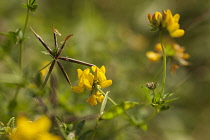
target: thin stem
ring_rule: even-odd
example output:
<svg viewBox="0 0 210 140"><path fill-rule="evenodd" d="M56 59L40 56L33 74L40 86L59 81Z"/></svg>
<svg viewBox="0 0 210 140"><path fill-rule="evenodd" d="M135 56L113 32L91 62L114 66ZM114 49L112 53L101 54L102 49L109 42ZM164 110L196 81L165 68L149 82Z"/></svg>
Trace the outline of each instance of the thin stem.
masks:
<svg viewBox="0 0 210 140"><path fill-rule="evenodd" d="M95 127L93 132L93 136L92 134L91 140L95 140L94 139L98 125L99 125L99 119L97 118Z"/></svg>
<svg viewBox="0 0 210 140"><path fill-rule="evenodd" d="M146 120L145 119L143 123L141 123L142 125L146 124L146 123L154 118L158 113L158 111L156 109L155 112L152 113L151 116L149 116Z"/></svg>
<svg viewBox="0 0 210 140"><path fill-rule="evenodd" d="M56 54L58 50L58 45L57 40L56 31L57 31L54 27L54 25L52 25L53 27L53 31L54 41L55 48L56 50Z"/></svg>
<svg viewBox="0 0 210 140"><path fill-rule="evenodd" d="M45 66L37 71L34 75L35 76L36 75L46 68L50 65L51 65L53 61L50 62Z"/></svg>
<svg viewBox="0 0 210 140"><path fill-rule="evenodd" d="M165 83L166 79L166 61L167 63L166 59L166 55L165 48L163 44L163 41L162 32L160 29L159 34L159 38L162 49L163 55L163 70L162 85L162 89L160 95L161 93L161 97L163 93L164 94Z"/></svg>
<svg viewBox="0 0 210 140"><path fill-rule="evenodd" d="M60 126L57 121L56 119L57 128L58 127L60 132L64 138L65 140L69 140L69 139L65 132Z"/></svg>
<svg viewBox="0 0 210 140"><path fill-rule="evenodd" d="M41 87L42 90L45 86L49 78L52 71L54 67L54 65L56 61L57 60L53 60L53 61L50 67L47 75L42 86Z"/></svg>
<svg viewBox="0 0 210 140"><path fill-rule="evenodd" d="M52 57L53 56L54 56L53 52L47 45L39 35L35 33L35 31L31 28L32 31L36 37L42 44Z"/></svg>
<svg viewBox="0 0 210 140"><path fill-rule="evenodd" d="M29 12L30 12L29 8L27 8L27 12L24 26L23 30L22 41L21 39L19 46L20 44L20 48L19 52L20 50L19 54L20 52L19 57L19 64L20 72L22 72L22 68L23 58L23 43L25 36L26 29L28 24L29 16ZM26 5L28 5L28 0L26 0Z"/></svg>
<svg viewBox="0 0 210 140"><path fill-rule="evenodd" d="M69 78L63 67L59 61L57 61L57 63L65 78L71 87L71 83Z"/></svg>
<svg viewBox="0 0 210 140"><path fill-rule="evenodd" d="M22 72L23 58L23 43L25 36L26 29L28 24L29 16L29 11L30 13L29 8L27 8L27 12L24 26L22 38L19 43L19 66L20 74L22 77ZM19 85L18 85L16 89L15 96L14 95L14 100L16 100L18 95L21 88ZM28 0L26 0L26 4L28 5Z"/></svg>
<svg viewBox="0 0 210 140"><path fill-rule="evenodd" d="M65 57L59 57L56 59L58 59L66 61L75 63L88 66L91 67L91 66L95 66L96 65L92 64L82 61L71 58Z"/></svg>
<svg viewBox="0 0 210 140"><path fill-rule="evenodd" d="M117 105L117 103L113 101L110 97L107 97L107 98L113 105ZM98 87L97 88L105 97L106 94L102 91L104 90L100 90L102 89Z"/></svg>

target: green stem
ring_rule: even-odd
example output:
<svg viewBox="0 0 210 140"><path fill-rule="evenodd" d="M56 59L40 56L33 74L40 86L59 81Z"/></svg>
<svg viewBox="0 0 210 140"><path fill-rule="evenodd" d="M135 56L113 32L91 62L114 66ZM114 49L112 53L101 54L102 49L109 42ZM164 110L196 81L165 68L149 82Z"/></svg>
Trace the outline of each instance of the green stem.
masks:
<svg viewBox="0 0 210 140"><path fill-rule="evenodd" d="M19 63L20 72L22 72L23 57L23 43L25 36L26 29L28 24L29 16L29 12L30 12L29 8L27 8L27 12L24 26L23 31L22 40L21 40L19 45L20 45ZM26 4L27 6L29 2L27 1L29 0L26 0Z"/></svg>
<svg viewBox="0 0 210 140"><path fill-rule="evenodd" d="M166 79L166 61L167 63L166 58L166 53L165 48L163 44L163 41L162 32L160 29L159 34L159 38L162 49L163 55L163 70L162 85L162 89L160 95L161 93L161 97L163 93L164 95L164 91Z"/></svg>
<svg viewBox="0 0 210 140"><path fill-rule="evenodd" d="M64 138L65 140L69 140L69 139L64 130L62 130L64 129L60 127L57 121L56 120L57 127L58 127L60 132Z"/></svg>
<svg viewBox="0 0 210 140"><path fill-rule="evenodd" d="M113 101L110 97L107 97L107 98L113 105L117 105L117 103ZM102 89L98 87L97 88L105 97L106 94L102 91L104 90L100 90Z"/></svg>
<svg viewBox="0 0 210 140"><path fill-rule="evenodd" d="M141 123L142 125L146 124L146 123L154 118L158 113L158 111L156 109L155 112L152 112L154 113L145 120L143 121L145 122Z"/></svg>
<svg viewBox="0 0 210 140"><path fill-rule="evenodd" d="M22 70L23 56L23 43L25 36L25 34L28 22L29 16L29 11L30 13L29 8L27 8L27 13L25 21L25 25L24 26L22 38L19 43L19 68L21 76L22 76ZM21 88L18 84L15 94L14 99L15 101L17 97ZM28 0L26 0L26 4L28 5Z"/></svg>
<svg viewBox="0 0 210 140"><path fill-rule="evenodd" d="M97 117L96 123L93 134L91 138L91 140L95 140L94 139L96 132L99 122L99 119Z"/></svg>
<svg viewBox="0 0 210 140"><path fill-rule="evenodd" d="M97 118L95 127L92 135L91 140L95 140L94 139L98 125L99 125L99 118ZM98 86L96 86L98 91L101 92L104 96L107 94L102 91L104 90L100 90L102 89ZM107 97L107 98L113 105L117 105L117 103L113 101L110 97Z"/></svg>

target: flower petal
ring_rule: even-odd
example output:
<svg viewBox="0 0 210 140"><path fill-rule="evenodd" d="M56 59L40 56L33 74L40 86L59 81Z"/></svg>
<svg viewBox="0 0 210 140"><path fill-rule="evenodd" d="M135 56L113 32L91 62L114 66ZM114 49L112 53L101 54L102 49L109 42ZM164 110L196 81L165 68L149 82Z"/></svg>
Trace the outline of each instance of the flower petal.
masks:
<svg viewBox="0 0 210 140"><path fill-rule="evenodd" d="M173 32L170 32L170 36L175 38L182 37L184 35L185 31L183 29L179 29Z"/></svg>
<svg viewBox="0 0 210 140"><path fill-rule="evenodd" d="M90 106L93 106L97 105L96 95L91 95L91 97L90 97L85 101L88 102L92 105Z"/></svg>
<svg viewBox="0 0 210 140"><path fill-rule="evenodd" d="M93 72L95 72L97 68L96 66L92 66L91 68Z"/></svg>
<svg viewBox="0 0 210 140"><path fill-rule="evenodd" d="M101 72L103 72L105 75L106 70L104 65L100 68Z"/></svg>
<svg viewBox="0 0 210 140"><path fill-rule="evenodd" d="M100 83L101 88L105 88L110 86L111 84L112 86L112 80L107 80Z"/></svg>
<svg viewBox="0 0 210 140"><path fill-rule="evenodd" d="M84 88L83 88L80 86L74 86L73 88L72 86L72 91L77 92L75 93L80 93L84 92Z"/></svg>
<svg viewBox="0 0 210 140"><path fill-rule="evenodd" d="M80 78L83 72L81 69L77 69L78 75L78 80Z"/></svg>
<svg viewBox="0 0 210 140"><path fill-rule="evenodd" d="M150 51L146 53L146 55L149 60L149 61L154 62L160 61L159 60L161 56L159 53L156 53L152 51Z"/></svg>
<svg viewBox="0 0 210 140"><path fill-rule="evenodd" d="M84 79L84 84L87 89L92 90L92 83L89 83L91 82L87 79Z"/></svg>
<svg viewBox="0 0 210 140"><path fill-rule="evenodd" d="M101 82L106 81L106 77L104 73L100 72L98 72L98 78L100 83L103 83Z"/></svg>

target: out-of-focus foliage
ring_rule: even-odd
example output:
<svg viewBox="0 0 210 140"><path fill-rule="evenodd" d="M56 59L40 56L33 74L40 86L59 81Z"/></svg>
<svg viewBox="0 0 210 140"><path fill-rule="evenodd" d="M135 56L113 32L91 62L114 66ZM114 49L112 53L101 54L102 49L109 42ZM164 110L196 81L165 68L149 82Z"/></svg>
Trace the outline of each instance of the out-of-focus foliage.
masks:
<svg viewBox="0 0 210 140"><path fill-rule="evenodd" d="M74 0L37 0L38 7L35 13L31 13L29 19L28 27L26 31L26 39L24 43L24 53L23 68L25 74L23 78L19 77L18 65L17 64L19 51L18 47L14 42L18 41L18 37L25 20L25 9L20 5L26 1L9 0L11 1L0 0L0 32L5 33L13 40L1 35L0 42L0 121L6 124L10 118L19 114L25 114L32 117L40 114L42 108L38 106L33 98L37 92L37 88L33 85L29 84L37 71L43 67L43 64L51 58L43 54L44 48L34 36L29 27L32 27L45 41L50 46L54 46L53 37L52 24L58 29L62 36L58 38L59 42L63 41L64 37L70 34L74 34L67 43L62 55L92 63L98 66L106 65L107 70L106 75L113 81L112 85L107 89L112 91L108 94L117 102L127 100L147 103L147 97L144 96L141 86L150 81L161 82L161 78L160 74L161 70L159 66L161 62L155 63L149 62L146 57L146 52L153 49L155 44L158 43L158 34L149 31L150 29L147 19L147 13L154 13L166 9L171 9L173 14L178 13L181 15L180 21L181 29L185 29L185 35L180 39L175 40L177 43L186 48L186 52L190 54L190 65L186 67L181 67L176 71L176 75L167 74L166 90L174 93L179 99L172 103L173 108L158 115L152 120L148 122L148 130L145 132L138 128L128 125L123 116L117 117L111 120L107 120L101 121L96 133L96 139L105 140L128 140L126 139L143 140L208 140L210 136L210 121L209 117L210 113L210 92L210 60L209 56L210 48L209 32L210 28L210 2L202 0L198 1L194 0L155 0L151 1L137 0L88 0L84 1ZM48 113L61 116L64 121L69 123L79 118L81 120L94 117L94 115L99 113L99 106L92 107L85 102L89 92L78 94L73 92L57 67L51 79L55 85L55 91L46 91L50 93L56 92L57 97L52 99L57 99L56 110ZM62 62L70 78L73 85L77 85L77 68L85 69L87 67L81 65L64 62ZM143 119L152 114L152 107L140 105L129 110L130 114ZM94 118L93 121L88 121L83 129L80 133L85 135L89 130L93 128L95 123ZM16 83L21 83L21 86L26 87L20 90L17 100L13 100L16 88ZM50 99L45 101L46 105L52 101ZM50 95L39 93L45 97ZM107 107L109 108L110 102Z"/></svg>

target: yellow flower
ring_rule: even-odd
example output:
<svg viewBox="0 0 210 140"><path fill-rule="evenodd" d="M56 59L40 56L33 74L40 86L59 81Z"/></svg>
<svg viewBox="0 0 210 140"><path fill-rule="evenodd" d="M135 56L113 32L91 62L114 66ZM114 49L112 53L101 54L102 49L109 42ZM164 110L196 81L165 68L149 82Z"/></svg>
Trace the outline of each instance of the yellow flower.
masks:
<svg viewBox="0 0 210 140"><path fill-rule="evenodd" d="M101 93L98 91L97 90L96 94L91 94L90 97L85 101L88 102L92 105L90 106L94 106L98 104L98 103L102 103L102 102L104 98L105 97L101 94L103 93Z"/></svg>
<svg viewBox="0 0 210 140"><path fill-rule="evenodd" d="M88 68L83 71L80 69L77 70L78 74L78 80L79 78L78 85L79 86L76 86L72 87L72 90L77 93L81 93L84 92L85 89L92 90L93 88L93 86L100 85L101 88L105 88L111 85L112 84L112 80L107 80L105 75L105 71L106 71L104 66L103 66L99 69L98 67L94 66L91 67L93 72L94 72L94 76L91 72L90 74L90 69Z"/></svg>
<svg viewBox="0 0 210 140"><path fill-rule="evenodd" d="M160 29L160 30L164 28L167 29L171 37L175 38L178 37L182 37L184 35L185 31L182 29L180 29L180 26L178 22L179 22L180 16L179 14L175 14L174 17L169 9L167 10L163 10L162 15L160 12L156 12L152 17L149 13L148 15L148 19L153 29Z"/></svg>
<svg viewBox="0 0 210 140"><path fill-rule="evenodd" d="M94 66L91 67L93 72L95 72L94 79L94 83L98 84L98 86L99 84L101 88L105 88L110 86L112 84L112 80L107 80L105 74L106 70L104 66L103 66L99 69L98 67Z"/></svg>
<svg viewBox="0 0 210 140"><path fill-rule="evenodd" d="M91 90L91 94L89 98L85 101L88 102L93 106L98 104L96 103L102 103L104 96L97 90L97 86L101 87L99 88L104 88L108 87L112 84L112 80L107 80L106 75L105 77L106 70L104 66L100 67L102 68L95 67L97 66L92 66L91 68L93 72L93 74L91 73L89 68L88 68L83 71L80 69L77 70L78 74L78 80L79 78L78 85L79 86L76 86L72 87L72 90L77 93L81 93L85 91L86 89Z"/></svg>
<svg viewBox="0 0 210 140"><path fill-rule="evenodd" d="M162 47L160 43L157 43L155 47L155 51L162 53Z"/></svg>
<svg viewBox="0 0 210 140"><path fill-rule="evenodd" d="M185 48L180 46L180 45L174 42L170 41L169 40L166 44L166 54L167 56L172 58L173 60L178 61L178 64L181 65L185 66L189 65L189 62L185 60L187 59L191 56L189 54L184 52L185 50ZM154 51L150 51L146 53L146 55L149 61L154 62L155 62L159 61L162 56L162 48L160 43L158 43L157 45L156 43L155 50L154 48L155 52ZM177 66L176 69L178 68Z"/></svg>
<svg viewBox="0 0 210 140"><path fill-rule="evenodd" d="M92 105L90 106L93 106L97 105L97 98L95 94L94 94L90 95L90 97L85 101L88 102Z"/></svg>
<svg viewBox="0 0 210 140"><path fill-rule="evenodd" d="M102 95L103 94L97 91L96 95L97 99L98 102L101 103L102 103L102 102L104 98L104 96Z"/></svg>
<svg viewBox="0 0 210 140"><path fill-rule="evenodd" d="M186 48L179 46L181 45L175 44L174 43L173 48L176 52L174 56L174 58L181 64L179 65L184 65L185 66L189 65L189 62L185 60L187 59L191 56L187 53L184 53L185 49Z"/></svg>
<svg viewBox="0 0 210 140"><path fill-rule="evenodd" d="M152 26L158 28L158 27L162 25L160 25L162 18L162 14L159 12L157 12L151 16L149 12L148 15L148 19Z"/></svg>
<svg viewBox="0 0 210 140"><path fill-rule="evenodd" d="M161 56L159 53L156 53L152 51L150 51L146 53L146 55L149 61L154 62L160 61L159 60Z"/></svg>
<svg viewBox="0 0 210 140"><path fill-rule="evenodd" d="M93 76L91 72L90 74L90 69L88 69L90 68L86 69L83 71L80 69L77 70L78 74L78 77L79 81L78 82L78 86L76 86L72 87L72 90L77 93L81 93L84 92L84 91L86 88L90 90L92 89L93 80Z"/></svg>
<svg viewBox="0 0 210 140"><path fill-rule="evenodd" d="M45 116L42 117L38 119L33 122L28 120L26 117L22 116L21 116L17 118L17 127L16 127L14 132L9 136L10 140L42 140L46 139L55 140L60 140L62 139L57 136L55 136L49 133L48 132L50 128L51 124L51 121Z"/></svg>

